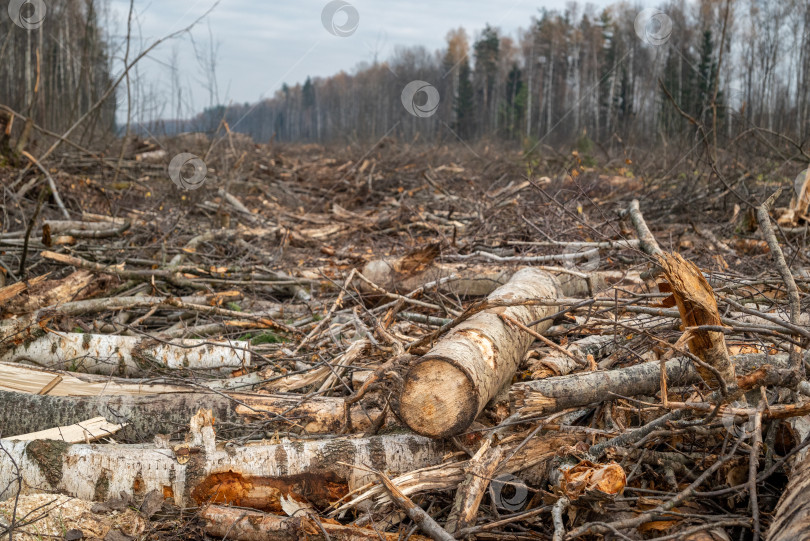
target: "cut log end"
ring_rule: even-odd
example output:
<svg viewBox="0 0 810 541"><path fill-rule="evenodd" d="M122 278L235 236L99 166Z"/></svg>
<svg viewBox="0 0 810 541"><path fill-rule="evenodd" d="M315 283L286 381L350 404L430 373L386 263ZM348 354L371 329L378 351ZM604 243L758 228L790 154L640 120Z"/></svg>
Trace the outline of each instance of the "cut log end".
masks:
<svg viewBox="0 0 810 541"><path fill-rule="evenodd" d="M462 431L471 424L478 412L477 394L467 374L451 362L438 358L427 358L412 368L406 377L400 401L401 418L412 430L423 435L436 438L452 436Z"/></svg>

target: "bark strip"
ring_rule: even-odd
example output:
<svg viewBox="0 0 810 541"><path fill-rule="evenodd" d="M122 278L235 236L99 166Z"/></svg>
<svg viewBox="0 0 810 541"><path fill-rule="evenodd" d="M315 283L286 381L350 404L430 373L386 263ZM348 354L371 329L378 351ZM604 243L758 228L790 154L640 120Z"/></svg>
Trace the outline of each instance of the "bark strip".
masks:
<svg viewBox="0 0 810 541"><path fill-rule="evenodd" d="M393 484L389 478L382 472L376 472L378 477L392 500L398 507L402 509L413 522L426 534L436 541L454 541L454 537L442 528L430 515L401 492L397 486Z"/></svg>
<svg viewBox="0 0 810 541"><path fill-rule="evenodd" d="M49 429L16 436L10 439L17 441L50 440L55 440L70 443L79 443L84 442L88 443L106 437L112 436L123 428L123 425L110 423L102 417L98 417L68 426L61 426Z"/></svg>

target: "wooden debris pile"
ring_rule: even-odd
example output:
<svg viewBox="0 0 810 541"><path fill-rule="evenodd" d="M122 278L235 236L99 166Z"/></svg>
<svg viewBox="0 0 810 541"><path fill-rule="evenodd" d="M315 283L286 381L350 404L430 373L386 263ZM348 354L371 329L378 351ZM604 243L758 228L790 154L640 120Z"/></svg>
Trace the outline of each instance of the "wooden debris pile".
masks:
<svg viewBox="0 0 810 541"><path fill-rule="evenodd" d="M149 178L166 151L150 147L123 164L127 187L103 188L104 168L85 179L68 170L55 176L69 209L85 208L65 221L56 210L25 198L0 231L0 507L0 540L60 536L66 539L542 539L798 539L808 520L810 386L805 377L810 332L806 243L803 237L785 236L771 224L772 197L754 212L760 227L747 238L734 238L736 226L680 225L645 219L642 210L656 201L619 199L612 193L595 196L590 207L560 198L571 178L524 178L505 161L478 167L449 154L419 156L394 144L357 160L337 160L315 146L275 151L241 141L218 158L211 186L181 195L163 179ZM794 215L807 216L800 196Z"/></svg>

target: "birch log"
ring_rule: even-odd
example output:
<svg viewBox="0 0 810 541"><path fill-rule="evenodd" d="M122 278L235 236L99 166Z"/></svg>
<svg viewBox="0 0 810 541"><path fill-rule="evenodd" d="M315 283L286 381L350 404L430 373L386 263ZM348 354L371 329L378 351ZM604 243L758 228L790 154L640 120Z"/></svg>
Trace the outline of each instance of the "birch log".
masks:
<svg viewBox="0 0 810 541"><path fill-rule="evenodd" d="M571 408L612 400L621 396L653 395L660 390L660 363L655 361L642 363L621 369L580 373L525 382L516 383L510 387L510 404L513 412L520 412L522 417L548 414ZM670 387L689 385L702 380L689 358L676 358L666 362L667 382ZM743 372L749 372L768 364L786 369L788 362L787 355L746 354L732 357L732 362Z"/></svg>
<svg viewBox="0 0 810 541"><path fill-rule="evenodd" d="M455 279L444 281L439 288L442 292L464 296L486 296L509 280L513 270L506 268L494 268L490 265L472 264L440 264L433 262L414 268L407 264L411 261L406 257L397 259L373 260L366 264L362 271L363 276L386 291L402 294L412 291L427 283L435 282L452 275L458 276ZM374 290L366 282L358 281L360 291L373 296Z"/></svg>
<svg viewBox="0 0 810 541"><path fill-rule="evenodd" d="M0 440L0 500L13 497L17 489L18 470L23 492L56 492L91 501L104 501L123 492L137 496L157 490L180 507L210 503L240 505L272 512L282 512L281 498L307 501L319 508L325 508L354 489L372 482L374 475L359 466L400 473L440 463L445 450L439 442L411 434L401 434L360 438L336 438L302 441L283 440L275 445L258 444L241 446L216 444L210 410L192 417L192 430L186 443L171 448L152 445L73 445L56 441L23 442Z"/></svg>
<svg viewBox="0 0 810 541"><path fill-rule="evenodd" d="M633 200L625 212L629 217L638 235L640 248L648 255L656 257L663 255L663 252L659 246L654 236L649 229L640 210L640 205L638 200Z"/></svg>
<svg viewBox="0 0 810 541"><path fill-rule="evenodd" d="M415 290L428 283L441 282L438 288L442 292L463 297L486 296L508 282L515 272L514 268L506 266L493 267L489 264L459 263L441 263L431 262L417 266L409 256L395 259L372 260L363 267L362 274L368 280L386 291L401 294L405 294ZM592 280L591 290L583 289L586 294L595 290L605 290L608 284L619 281L621 277L616 273L604 272L595 272L590 274L588 279ZM372 297L379 292L364 281L358 279L357 284L362 292ZM579 283L585 280L572 270L569 274L561 274L559 278L563 283L572 279Z"/></svg>
<svg viewBox="0 0 810 541"><path fill-rule="evenodd" d="M80 231L91 232L106 231L118 227L125 226L127 222L116 223L63 220L45 220L42 226L48 226L52 234L69 234L73 231Z"/></svg>
<svg viewBox="0 0 810 541"><path fill-rule="evenodd" d="M95 416L106 416L109 420L127 425L118 435L123 441L134 442L149 440L156 435L173 433L203 404L213 410L218 420L230 426L224 432L229 438L256 434L257 426L256 421L267 430L276 430L298 434L330 434L339 432L346 424L344 398L318 397L304 398L300 395L232 394L228 395L206 392L178 392L149 395L108 395L92 397L70 397L19 393L0 390L0 431L4 438L57 426L73 424ZM368 430L383 412L380 408L357 404L352 406L350 413L353 428L358 431ZM19 411L27 411L28 415L20 415Z"/></svg>
<svg viewBox="0 0 810 541"><path fill-rule="evenodd" d="M186 424L202 404L213 410L215 418L228 425L227 436L233 437L254 434L257 426L250 421L261 421L267 430L279 430L296 433L319 434L338 433L346 424L345 400L339 397L306 397L290 394L224 393L208 392L205 386L164 385L93 376L51 372L18 365L0 365L0 433L4 438L44 430L57 426L71 425L90 418L101 416L115 422L128 425L117 436L126 442L142 442L160 434L170 434ZM382 412L381 406L367 402L353 405L349 412L353 428L363 431L369 428ZM62 379L45 394L39 392L58 377Z"/></svg>
<svg viewBox="0 0 810 541"><path fill-rule="evenodd" d="M205 340L186 339L167 343L146 337L54 332L47 332L42 336L29 340L21 340L15 344L7 344L0 356L1 362L14 362L27 361L45 368L76 371L105 375L140 376L151 374L160 369L171 369L231 371L250 365L250 355L246 350L248 342L213 343Z"/></svg>
<svg viewBox="0 0 810 541"><path fill-rule="evenodd" d="M546 272L531 268L525 268L518 271L508 283L494 291L486 302L502 305L479 312L457 326L411 367L404 379L399 398L399 416L413 431L432 437L446 437L458 434L467 428L486 405L505 384L510 381L534 339L531 335L504 322L499 315L504 314L526 325L557 312L557 307L524 304L520 305L523 301L558 298L565 292L558 279ZM567 277L565 293L572 294L577 282ZM532 328L539 333L551 326L551 320L547 320ZM580 280L579 286L587 289L586 280Z"/></svg>

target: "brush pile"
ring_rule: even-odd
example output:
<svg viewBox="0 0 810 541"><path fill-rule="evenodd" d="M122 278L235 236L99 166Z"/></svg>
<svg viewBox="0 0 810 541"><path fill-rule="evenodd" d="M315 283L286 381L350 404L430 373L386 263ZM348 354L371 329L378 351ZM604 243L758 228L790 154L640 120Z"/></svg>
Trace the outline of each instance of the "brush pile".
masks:
<svg viewBox="0 0 810 541"><path fill-rule="evenodd" d="M233 135L213 151L205 137L177 139L160 148L144 145L121 162L69 156L51 173L67 216L39 171L0 170L5 189L0 249L0 539L208 539L253 540L540 539L797 540L810 524L810 398L806 372L810 339L806 193L767 198L775 188L763 185L759 208L680 210L673 198L622 167L568 167L568 156L544 161L545 177L526 170L517 154L417 148L386 140L369 151L258 145ZM206 157L207 180L196 190L179 190L165 175L168 158L182 150Z"/></svg>

